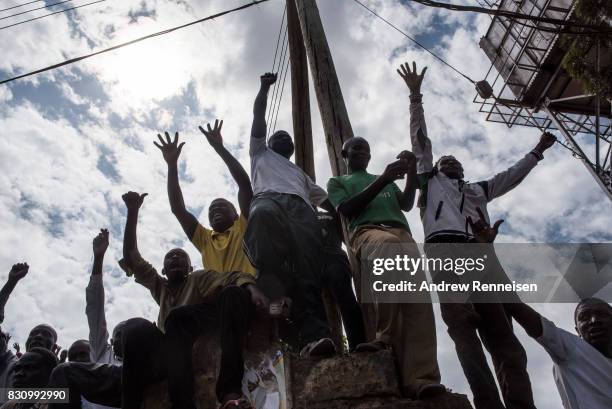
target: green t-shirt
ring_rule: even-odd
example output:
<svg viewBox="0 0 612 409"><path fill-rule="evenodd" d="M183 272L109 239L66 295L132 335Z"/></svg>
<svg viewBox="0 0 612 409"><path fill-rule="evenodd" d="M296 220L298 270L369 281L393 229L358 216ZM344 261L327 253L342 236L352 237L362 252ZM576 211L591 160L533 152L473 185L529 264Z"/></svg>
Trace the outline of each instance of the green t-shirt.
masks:
<svg viewBox="0 0 612 409"><path fill-rule="evenodd" d="M390 183L383 188L379 193L356 218L349 220L349 229L352 233L357 227L367 224L384 224L396 226L403 226L409 231L409 225L400 207L396 194L402 192L395 183ZM328 181L327 188L329 200L335 207L365 190L378 176L370 174L365 171L361 171L346 175L333 177Z"/></svg>

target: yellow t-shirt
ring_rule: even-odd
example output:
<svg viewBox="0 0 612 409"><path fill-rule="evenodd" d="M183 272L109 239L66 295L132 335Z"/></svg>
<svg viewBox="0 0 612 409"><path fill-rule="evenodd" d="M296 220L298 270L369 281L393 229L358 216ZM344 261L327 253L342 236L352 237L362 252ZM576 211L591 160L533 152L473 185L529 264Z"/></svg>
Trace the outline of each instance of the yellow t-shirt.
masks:
<svg viewBox="0 0 612 409"><path fill-rule="evenodd" d="M238 271L256 275L256 270L251 264L243 249L243 240L247 225L247 221L245 217L241 215L230 228L223 232L219 233L198 224L191 240L195 247L200 251L204 268L221 272Z"/></svg>

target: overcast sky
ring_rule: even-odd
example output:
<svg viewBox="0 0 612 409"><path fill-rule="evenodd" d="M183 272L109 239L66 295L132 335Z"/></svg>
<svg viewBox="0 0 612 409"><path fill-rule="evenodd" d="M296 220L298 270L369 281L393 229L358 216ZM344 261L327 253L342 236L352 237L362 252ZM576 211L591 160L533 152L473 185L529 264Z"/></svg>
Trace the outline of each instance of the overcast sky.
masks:
<svg viewBox="0 0 612 409"><path fill-rule="evenodd" d="M13 263L28 261L31 274L19 284L8 304L4 326L22 346L31 326L45 321L58 328L60 345L66 347L77 338L87 338L84 291L91 268L91 240L102 226L111 231L111 245L106 255L104 277L109 326L136 315L155 320L158 310L148 292L118 270L125 213L121 195L129 189L149 193L140 214L139 244L142 254L156 266L171 247L184 245L198 266L202 262L171 213L166 194L166 167L160 153L152 142L159 131L179 131L186 143L181 158L181 180L187 206L207 225L206 209L213 198L223 196L236 202L236 189L228 172L196 127L216 118L224 119L224 140L248 170L247 138L250 130L252 103L259 86L259 75L271 69L284 2L275 0L234 14L50 72L0 86L0 127L4 136L0 149L0 278L5 277ZM452 152L464 165L467 180L482 179L506 168L532 149L539 137L538 130L488 123L473 102L473 86L350 0L319 1L319 7L355 134L366 137L372 144L371 172L381 172L400 150L409 148L408 92L395 70L402 62L414 60L429 67L422 89L429 133L434 145L434 156ZM176 1L110 0L84 8L0 31L0 78L6 78L249 2L242 0ZM556 145L516 190L490 204L490 217L506 219L500 240L508 242L611 242L612 206L580 162ZM430 9L392 0L365 2L478 81L490 65L477 43L489 24L488 17ZM516 329L527 350L536 403L539 409L559 409L560 401L552 378L551 362L541 347ZM446 330L438 319L439 356L444 383L456 391L469 392ZM317 179L323 187L331 175L317 105L312 101ZM562 327L573 332L572 304L538 305L538 309ZM291 129L289 77L279 112L277 128ZM424 234L417 210L407 214L417 242ZM0 8L18 4L24 0L3 0ZM26 19L21 16L0 21L4 25ZM1 17L33 6L2 12Z"/></svg>

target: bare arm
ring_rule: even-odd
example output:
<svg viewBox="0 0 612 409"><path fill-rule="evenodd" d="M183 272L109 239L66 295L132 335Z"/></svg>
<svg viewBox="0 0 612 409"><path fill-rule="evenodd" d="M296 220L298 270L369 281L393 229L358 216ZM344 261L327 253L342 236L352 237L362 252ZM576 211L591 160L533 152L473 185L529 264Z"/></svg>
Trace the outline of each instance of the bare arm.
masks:
<svg viewBox="0 0 612 409"><path fill-rule="evenodd" d="M137 226L139 210L147 193L142 194L130 191L122 196L127 208L127 217L124 235L123 246L123 257L129 265L133 262L133 255L139 254L137 243Z"/></svg>
<svg viewBox="0 0 612 409"><path fill-rule="evenodd" d="M176 217L189 240L191 240L194 234L198 224L196 217L187 210L185 205L183 196L179 181L178 170L178 159L185 142L178 143L178 132L176 132L173 141L167 132L165 132L165 140L158 133L158 138L161 144L153 143L160 149L168 167L167 191L172 213Z"/></svg>
<svg viewBox="0 0 612 409"><path fill-rule="evenodd" d="M366 207L380 192L387 185L395 180L402 178L406 173L406 167L405 163L399 160L388 165L382 175L378 176L368 187L358 194L345 200L337 206L338 213L350 220L358 216Z"/></svg>
<svg viewBox="0 0 612 409"><path fill-rule="evenodd" d="M261 84L260 89L257 95L254 103L253 112L254 117L251 132L251 138L256 139L265 139L267 130L265 118L267 103L267 95L271 86L277 80L277 75L272 73L266 73L260 77Z"/></svg>
<svg viewBox="0 0 612 409"><path fill-rule="evenodd" d="M541 315L526 304L522 303L510 303L506 305L511 315L525 330L528 335L533 338L537 338L541 337L543 332L542 319Z"/></svg>
<svg viewBox="0 0 612 409"><path fill-rule="evenodd" d="M19 281L26 276L29 270L29 267L27 263L18 263L12 266L9 272L7 281L0 291L0 323L4 322L4 311L5 307L10 295Z"/></svg>
<svg viewBox="0 0 612 409"><path fill-rule="evenodd" d="M89 340L91 349L90 354L93 362L98 362L103 356L105 352L110 346L108 343L109 333L108 333L104 307L105 300L104 295L104 289L102 281L102 272L104 255L108 247L109 239L109 235L108 230L102 229L100 233L93 241L93 245L94 261L89 284L86 289L86 313L89 329Z"/></svg>
<svg viewBox="0 0 612 409"><path fill-rule="evenodd" d="M238 200L241 213L244 217L248 218L250 206L253 194L250 178L245 170L238 160L224 147L221 132L223 121L215 120L214 129L207 123L207 131L200 126L199 129L206 137L208 142L222 159L227 167L238 186Z"/></svg>
<svg viewBox="0 0 612 409"><path fill-rule="evenodd" d="M416 189L418 185L417 174L417 169L416 165L417 161L416 157L411 151L403 151L396 157L403 161L407 169L406 182L403 192L398 195L398 201L402 210L407 212L411 210L414 204L416 193Z"/></svg>

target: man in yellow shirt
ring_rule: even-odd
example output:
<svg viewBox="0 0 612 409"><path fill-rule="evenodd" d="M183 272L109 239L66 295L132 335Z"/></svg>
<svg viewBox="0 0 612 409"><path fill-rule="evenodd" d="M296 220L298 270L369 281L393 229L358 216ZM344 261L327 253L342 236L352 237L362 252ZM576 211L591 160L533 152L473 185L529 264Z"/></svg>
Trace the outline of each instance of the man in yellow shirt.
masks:
<svg viewBox="0 0 612 409"><path fill-rule="evenodd" d="M195 409L193 383L192 356L191 352L193 344L199 336L212 334L219 330L222 355L216 390L218 399L226 408L237 408L246 401L241 392L244 364L242 349L256 308L267 311L269 307L269 300L255 287L255 278L250 274L237 271L214 271L209 269L193 271L188 253L179 248L171 249L164 257L162 276L147 262L143 260L138 249L136 229L139 210L146 195L128 191L123 197L127 210L127 216L123 247L123 258L120 262L121 267L139 283L148 289L159 307L157 327L143 318L134 318L126 321L122 336L123 355L122 380L122 409L138 409L142 403L144 389L150 384L167 378L172 408Z"/></svg>
<svg viewBox="0 0 612 409"><path fill-rule="evenodd" d="M172 211L188 237L201 254L204 268L216 271L239 271L255 275L256 271L249 261L242 247L242 243L249 213L250 203L253 195L249 176L235 157L224 147L221 132L223 121L216 120L213 128L208 124L206 129L198 127L206 137L209 143L226 164L232 176L238 185L238 199L241 215L239 216L233 204L224 198L217 198L212 201L208 210L209 222L213 230L208 229L200 224L195 216L186 209L178 177L178 161L184 142L179 143L177 132L173 140L166 131L165 138L158 134L160 143L154 142L161 151L168 166L168 195Z"/></svg>

